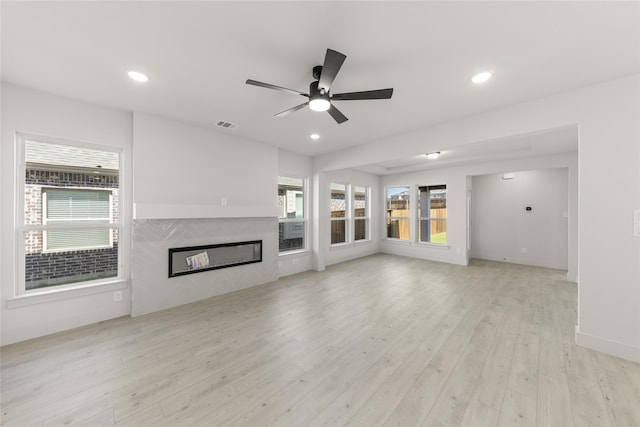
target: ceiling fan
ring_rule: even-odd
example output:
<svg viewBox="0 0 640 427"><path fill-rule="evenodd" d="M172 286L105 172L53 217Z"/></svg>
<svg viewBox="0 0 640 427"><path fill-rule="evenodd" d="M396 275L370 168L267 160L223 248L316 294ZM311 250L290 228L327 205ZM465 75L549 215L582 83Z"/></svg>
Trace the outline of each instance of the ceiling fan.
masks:
<svg viewBox="0 0 640 427"><path fill-rule="evenodd" d="M342 65L346 58L344 54L327 48L324 64L313 67L312 75L315 80L309 85L309 93L305 93L295 90L257 81L250 79L246 80L246 84L287 92L305 97L309 99L308 101L281 112L274 116L281 117L293 112L297 111L309 105L310 109L316 111L327 111L338 124L345 122L349 119L337 109L331 101L361 100L380 99L390 99L393 92L393 88L335 94L331 94L330 90L333 82Z"/></svg>

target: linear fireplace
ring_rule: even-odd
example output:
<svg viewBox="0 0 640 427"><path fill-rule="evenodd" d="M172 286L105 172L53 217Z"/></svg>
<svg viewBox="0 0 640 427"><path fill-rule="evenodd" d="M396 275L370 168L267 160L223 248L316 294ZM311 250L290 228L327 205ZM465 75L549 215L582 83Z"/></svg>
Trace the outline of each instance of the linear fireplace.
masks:
<svg viewBox="0 0 640 427"><path fill-rule="evenodd" d="M175 248L169 248L169 278L173 277L213 270L254 263L262 262L262 240L249 241L206 245Z"/></svg>

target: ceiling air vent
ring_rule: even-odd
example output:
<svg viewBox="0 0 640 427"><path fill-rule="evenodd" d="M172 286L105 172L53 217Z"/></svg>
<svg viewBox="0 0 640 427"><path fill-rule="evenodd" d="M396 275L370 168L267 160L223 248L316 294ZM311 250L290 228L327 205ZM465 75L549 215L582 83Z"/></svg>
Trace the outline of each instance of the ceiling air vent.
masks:
<svg viewBox="0 0 640 427"><path fill-rule="evenodd" d="M239 127L238 126L237 124L232 124L234 123L226 122L221 120L216 123L216 126L232 130L234 130Z"/></svg>

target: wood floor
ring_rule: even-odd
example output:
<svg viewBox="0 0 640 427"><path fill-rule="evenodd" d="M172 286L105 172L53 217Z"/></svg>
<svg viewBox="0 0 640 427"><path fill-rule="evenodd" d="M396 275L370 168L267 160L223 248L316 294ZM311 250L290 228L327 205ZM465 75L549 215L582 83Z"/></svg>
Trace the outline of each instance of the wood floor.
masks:
<svg viewBox="0 0 640 427"><path fill-rule="evenodd" d="M577 285L567 282L563 271L476 260L466 267L386 255L377 255L329 267L324 273L310 272L288 277L277 282L137 318L122 318L2 348L1 395L2 423L7 426L58 425L179 426L268 425L297 426L386 425L413 426L640 426L640 365L575 346Z"/></svg>

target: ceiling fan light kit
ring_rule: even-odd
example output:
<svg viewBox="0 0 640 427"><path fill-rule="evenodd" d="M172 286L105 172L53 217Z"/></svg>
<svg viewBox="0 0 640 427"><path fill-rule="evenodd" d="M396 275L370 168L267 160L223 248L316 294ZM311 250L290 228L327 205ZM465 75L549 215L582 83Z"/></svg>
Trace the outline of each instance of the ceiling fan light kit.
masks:
<svg viewBox="0 0 640 427"><path fill-rule="evenodd" d="M326 111L330 108L331 104L330 104L329 100L322 98L318 97L320 98L311 99L309 103L309 106L311 110L320 112L325 111Z"/></svg>
<svg viewBox="0 0 640 427"><path fill-rule="evenodd" d="M315 81L310 84L310 97L309 106L311 110L320 112L329 110L331 104L329 98L329 94L323 89L318 89L318 85L319 81Z"/></svg>
<svg viewBox="0 0 640 427"><path fill-rule="evenodd" d="M332 101L359 100L382 99L390 99L393 92L393 88L357 92L343 93L332 95L330 92L331 86L344 61L347 57L339 52L327 48L324 62L322 66L315 66L312 71L312 75L315 80L309 85L309 94L290 89L250 79L246 80L246 84L287 92L305 97L309 99L308 101L281 112L274 116L281 117L301 109L308 105L311 110L316 111L327 111L338 124L345 122L349 119L343 114L333 105Z"/></svg>

